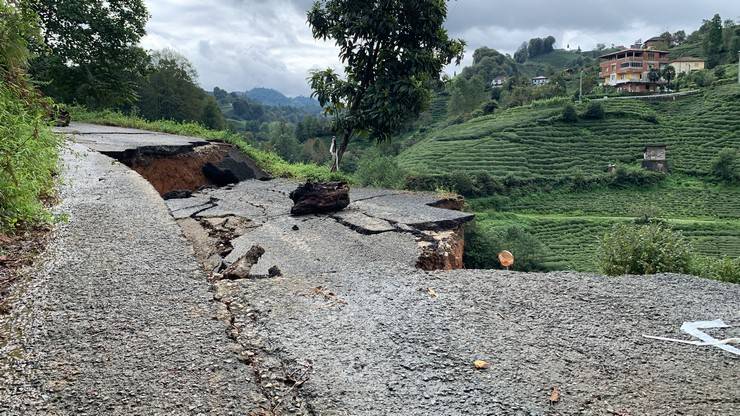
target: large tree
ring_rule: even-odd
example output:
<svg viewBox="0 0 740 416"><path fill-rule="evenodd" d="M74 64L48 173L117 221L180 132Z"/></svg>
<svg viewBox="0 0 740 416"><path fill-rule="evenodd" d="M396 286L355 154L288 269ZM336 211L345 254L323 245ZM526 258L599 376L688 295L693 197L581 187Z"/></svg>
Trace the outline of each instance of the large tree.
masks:
<svg viewBox="0 0 740 416"><path fill-rule="evenodd" d="M344 78L330 69L313 72L310 81L314 93L327 114L333 116L335 130L340 137L336 160L331 169L336 171L352 138L358 135L365 135L384 141L406 121L417 117L429 100L429 81L437 80L444 66L456 59L459 64L464 48L464 41L451 39L443 26L447 12L445 0L323 0L316 2L308 13L308 22L316 39L333 39L339 48L339 56L344 65Z"/></svg>
<svg viewBox="0 0 740 416"><path fill-rule="evenodd" d="M711 69L718 65L721 61L723 50L722 25L722 21L719 14L715 14L713 18L705 24L708 24L708 32L704 40L704 47L707 58L707 68Z"/></svg>
<svg viewBox="0 0 740 416"><path fill-rule="evenodd" d="M165 49L161 51L156 51L151 54L151 63L146 75L139 88L139 98L137 104L142 116L151 120L165 119L180 121L192 121L199 122L210 128L217 129L223 129L225 125L224 117L214 97L207 95L197 84L197 73L191 63L183 56L174 51Z"/></svg>
<svg viewBox="0 0 740 416"><path fill-rule="evenodd" d="M149 16L143 0L26 0L39 16L45 45L38 45L37 50L39 57L32 62L32 72L37 80L47 83L43 88L46 93L62 101L86 104L92 107L124 107L133 103L136 99L137 84L144 70L147 60L145 52L137 46L140 39L145 33L145 25Z"/></svg>

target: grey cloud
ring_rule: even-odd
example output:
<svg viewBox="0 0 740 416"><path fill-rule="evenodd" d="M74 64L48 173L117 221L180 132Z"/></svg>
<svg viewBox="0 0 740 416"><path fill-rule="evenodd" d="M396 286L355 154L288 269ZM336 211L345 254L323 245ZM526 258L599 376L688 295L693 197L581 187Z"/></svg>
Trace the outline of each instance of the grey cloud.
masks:
<svg viewBox="0 0 740 416"><path fill-rule="evenodd" d="M176 50L190 59L198 70L201 85L208 89L218 86L231 90L243 90L258 86L273 87L290 95L309 94L306 78L310 69L328 67L341 69L333 43L314 41L306 22L305 12L313 5L313 0L224 0L205 2L201 0L146 0L152 15L143 46L154 49L168 47ZM723 18L738 19L740 14L737 0L709 0L682 2L663 0L644 1L626 0L619 2L600 0L557 1L549 0L453 0L448 3L449 11L446 25L452 36L465 39L468 43L466 65L475 48L487 46L512 54L521 42L536 36L554 35L558 41L558 47L591 48L597 43L624 44L669 30L695 30L703 20L719 12ZM450 66L449 73L458 70Z"/></svg>

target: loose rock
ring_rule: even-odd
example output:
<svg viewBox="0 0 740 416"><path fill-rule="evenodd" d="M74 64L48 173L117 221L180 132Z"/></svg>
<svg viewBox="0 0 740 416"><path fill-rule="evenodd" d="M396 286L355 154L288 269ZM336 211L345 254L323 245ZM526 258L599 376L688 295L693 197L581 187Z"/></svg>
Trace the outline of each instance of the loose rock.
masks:
<svg viewBox="0 0 740 416"><path fill-rule="evenodd" d="M350 202L349 193L349 185L345 182L337 182L317 183L309 182L300 186L289 195L294 204L291 210L291 215L302 215L320 213L327 213L339 211L348 206Z"/></svg>
<svg viewBox="0 0 740 416"><path fill-rule="evenodd" d="M280 269L276 266L272 266L268 271L268 276L271 277L277 277L282 276L282 273Z"/></svg>
<svg viewBox="0 0 740 416"><path fill-rule="evenodd" d="M266 251L259 245L254 245L241 257L227 268L223 273L223 278L228 279L241 279L248 278L250 275L251 267L257 263L259 259Z"/></svg>

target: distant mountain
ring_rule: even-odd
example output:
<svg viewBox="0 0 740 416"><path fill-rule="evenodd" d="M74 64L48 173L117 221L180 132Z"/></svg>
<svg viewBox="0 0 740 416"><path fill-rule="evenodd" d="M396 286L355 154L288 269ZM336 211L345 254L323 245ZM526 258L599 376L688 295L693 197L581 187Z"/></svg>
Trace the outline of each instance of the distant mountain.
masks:
<svg viewBox="0 0 740 416"><path fill-rule="evenodd" d="M314 99L304 96L292 97L288 97L276 90L268 88L255 88L245 92L244 94L246 97L267 106L290 107L314 110L320 110L319 102Z"/></svg>

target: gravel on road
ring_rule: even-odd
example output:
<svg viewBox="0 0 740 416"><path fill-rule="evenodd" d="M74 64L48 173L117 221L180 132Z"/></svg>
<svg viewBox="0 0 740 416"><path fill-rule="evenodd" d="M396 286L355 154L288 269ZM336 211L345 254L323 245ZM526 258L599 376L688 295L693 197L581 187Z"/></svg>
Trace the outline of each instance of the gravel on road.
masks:
<svg viewBox="0 0 740 416"><path fill-rule="evenodd" d="M313 414L330 415L678 415L731 415L740 407L740 358L714 347L697 346L647 339L643 335L692 339L679 331L682 322L721 319L735 327L724 330L706 330L718 339L740 336L740 286L687 276L607 277L562 272L545 274L465 270L427 273L400 267L380 268L242 281L231 308L236 326L242 326L242 344L249 345L254 340L269 339L269 348L259 342L253 345L255 354L277 352L287 367L311 369L300 391ZM491 366L486 369L475 369L474 362L481 359ZM559 400L552 404L550 400L553 389L559 390Z"/></svg>

